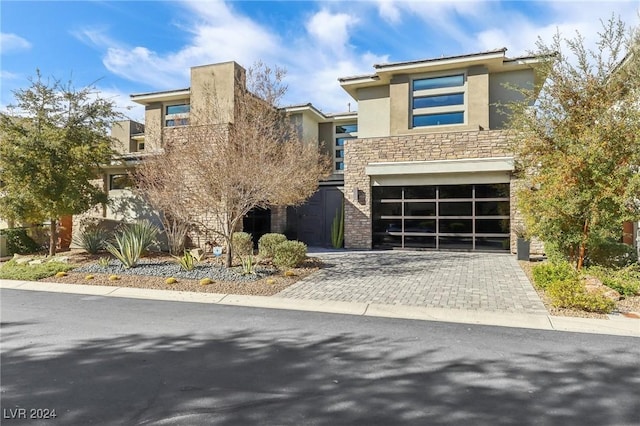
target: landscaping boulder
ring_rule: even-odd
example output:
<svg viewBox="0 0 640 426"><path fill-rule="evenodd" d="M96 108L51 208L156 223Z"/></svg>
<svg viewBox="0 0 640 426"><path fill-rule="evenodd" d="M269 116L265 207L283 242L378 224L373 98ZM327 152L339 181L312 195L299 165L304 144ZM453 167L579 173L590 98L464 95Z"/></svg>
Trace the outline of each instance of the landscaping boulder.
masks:
<svg viewBox="0 0 640 426"><path fill-rule="evenodd" d="M598 278L591 276L585 276L585 288L588 294L596 294L601 295L611 300L616 301L620 300L621 296L619 292L604 285Z"/></svg>

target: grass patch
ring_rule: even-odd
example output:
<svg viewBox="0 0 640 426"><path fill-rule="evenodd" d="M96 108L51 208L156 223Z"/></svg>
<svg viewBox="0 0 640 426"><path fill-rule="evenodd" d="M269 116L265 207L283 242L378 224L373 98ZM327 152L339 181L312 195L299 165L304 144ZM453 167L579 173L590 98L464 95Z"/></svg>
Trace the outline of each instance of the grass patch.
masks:
<svg viewBox="0 0 640 426"><path fill-rule="evenodd" d="M61 272L65 272L73 269L75 267L69 264L58 262L48 262L40 264L31 265L25 264L17 264L14 260L10 260L0 267L0 279L24 280L29 281L34 281L53 276Z"/></svg>

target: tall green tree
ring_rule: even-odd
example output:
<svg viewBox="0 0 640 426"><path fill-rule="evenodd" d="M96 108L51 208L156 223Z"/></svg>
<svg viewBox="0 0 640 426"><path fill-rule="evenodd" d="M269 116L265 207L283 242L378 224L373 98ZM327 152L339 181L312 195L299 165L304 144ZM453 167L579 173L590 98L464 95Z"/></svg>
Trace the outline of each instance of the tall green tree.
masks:
<svg viewBox="0 0 640 426"><path fill-rule="evenodd" d="M108 132L113 121L122 115L116 111L114 102L100 97L94 84L77 90L71 83L64 84L56 79L44 79L38 70L35 78L30 78L30 87L14 91L15 104L0 114L0 178L2 185L0 192L0 216L7 219L28 222L50 221L50 238L49 251L52 256L56 253L58 220L62 216L82 213L97 204L107 202L107 195L102 188L91 183L100 167L110 162L113 153Z"/></svg>
<svg viewBox="0 0 640 426"><path fill-rule="evenodd" d="M520 172L528 184L518 193L519 205L530 233L561 250L580 270L589 251L606 239L619 239L624 220L637 220L640 216L640 47L637 30L628 28L620 19L613 18L604 22L594 50L587 48L583 37L578 34L573 38L563 38L558 32L550 45L538 40L536 55L542 59L541 71L546 78L542 86L523 91L525 101L513 105L512 125L514 146L518 156Z"/></svg>

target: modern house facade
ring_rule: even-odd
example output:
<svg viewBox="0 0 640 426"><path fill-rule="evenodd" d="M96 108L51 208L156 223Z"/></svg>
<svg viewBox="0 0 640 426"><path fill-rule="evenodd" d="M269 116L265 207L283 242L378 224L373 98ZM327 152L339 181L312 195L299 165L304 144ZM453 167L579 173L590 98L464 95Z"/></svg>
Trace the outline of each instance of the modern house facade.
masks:
<svg viewBox="0 0 640 426"><path fill-rule="evenodd" d="M505 48L481 53L378 65L370 75L339 78L339 84L357 103L357 110L328 115L310 104L293 105L286 108L306 142L318 144L332 160L332 175L319 183L319 189L303 206L252 211L245 219L243 228L254 235L254 241L266 232L280 232L313 246L329 246L331 225L344 202L345 216L345 247L352 249L403 248L422 249L452 249L515 252L517 227L523 223L516 209L515 193L519 183L515 176L515 160L507 133L508 116L502 112L503 105L518 99L519 93L511 87L533 87L541 82L535 57L508 58ZM123 199L132 195L127 188L126 169L161 149L167 140L178 135L182 127L197 124L192 120L202 115L205 98L214 86L221 113L232 111L234 87L239 77L244 78L244 69L234 61L191 68L190 87L181 89L132 95L131 100L145 106L145 124L126 122L113 132L123 157L106 173L103 183L110 194ZM121 211L104 211L102 216L117 220L123 218ZM541 252L543 246L534 244L532 250ZM217 117L222 123L230 117Z"/></svg>

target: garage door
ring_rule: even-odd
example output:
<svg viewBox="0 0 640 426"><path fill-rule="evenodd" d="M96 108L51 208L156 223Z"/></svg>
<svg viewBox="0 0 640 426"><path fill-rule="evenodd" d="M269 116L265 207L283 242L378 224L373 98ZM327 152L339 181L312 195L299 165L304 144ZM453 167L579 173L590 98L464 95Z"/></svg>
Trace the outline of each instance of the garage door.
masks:
<svg viewBox="0 0 640 426"><path fill-rule="evenodd" d="M417 248L509 251L510 237L510 203L508 182L499 184L408 186L373 186L372 191L372 216L373 248Z"/></svg>

